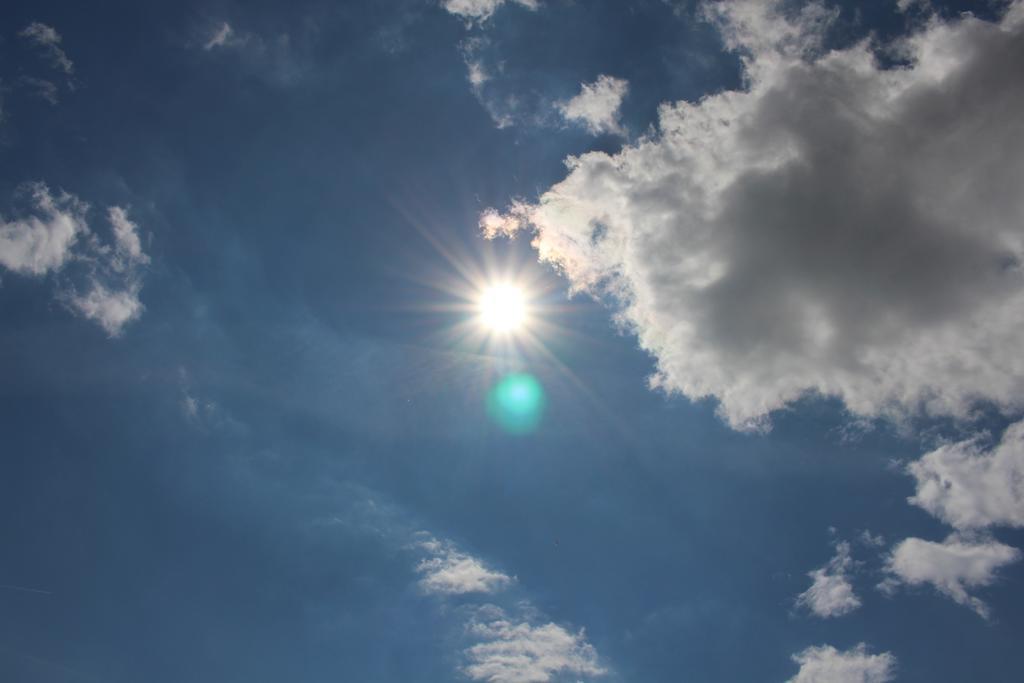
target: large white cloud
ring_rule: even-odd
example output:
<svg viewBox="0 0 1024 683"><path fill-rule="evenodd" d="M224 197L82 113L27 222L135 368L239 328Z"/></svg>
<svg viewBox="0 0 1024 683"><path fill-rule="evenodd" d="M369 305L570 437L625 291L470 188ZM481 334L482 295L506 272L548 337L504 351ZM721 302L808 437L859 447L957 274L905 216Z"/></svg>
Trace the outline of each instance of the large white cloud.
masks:
<svg viewBox="0 0 1024 683"><path fill-rule="evenodd" d="M1024 328L1024 197L1019 184L1024 175L1024 98L1024 0L1015 0L996 24L967 15L948 21L935 19L894 46L906 65L884 69L867 42L823 54L820 39L833 14L817 3L784 17L777 1L733 0L707 5L707 13L720 28L727 46L743 57L746 88L661 106L657 131L614 154L592 152L568 160L568 176L533 203L517 202L504 215L488 210L480 220L487 236L532 230L539 257L560 267L575 290L612 298L619 306L618 318L658 363L651 385L695 399L714 397L731 426L747 429L767 428L767 415L811 392L839 397L855 415L901 417L915 412L966 417L976 399L987 399L1009 410L1023 406L1024 358L1018 351Z"/></svg>
<svg viewBox="0 0 1024 683"><path fill-rule="evenodd" d="M842 616L855 610L861 606L861 601L854 591L848 575L854 566L849 542L838 542L836 546L836 554L825 566L807 573L812 580L812 585L797 597L797 604L809 610L817 616L825 618Z"/></svg>
<svg viewBox="0 0 1024 683"><path fill-rule="evenodd" d="M601 74L594 82L581 84L581 92L569 100L558 104L558 110L566 120L582 124L592 134L608 133L624 134L619 119L619 112L622 101L628 92L628 84L626 80Z"/></svg>
<svg viewBox="0 0 1024 683"><path fill-rule="evenodd" d="M941 446L910 465L907 470L917 479L916 493L909 500L957 529L976 529L996 525L1019 527L1024 526L1024 422L1018 422L1008 427L998 445L987 451L975 439Z"/></svg>
<svg viewBox="0 0 1024 683"><path fill-rule="evenodd" d="M470 622L468 629L472 637L479 641L464 652L468 662L462 671L470 678L495 683L545 683L566 676L600 676L607 672L600 664L596 650L587 640L584 631L573 633L554 623L536 624L526 620L520 621L510 619L503 611L492 606L485 606L479 617Z"/></svg>
<svg viewBox="0 0 1024 683"><path fill-rule="evenodd" d="M997 569L1020 560L1022 554L1016 549L988 538L974 539L954 534L941 543L932 542L917 538L908 538L896 545L886 563L886 570L892 577L880 585L883 590L890 592L902 583L913 586L928 584L957 603L968 607L987 619L991 611L986 603L969 593L967 589L987 586L995 582Z"/></svg>
<svg viewBox="0 0 1024 683"><path fill-rule="evenodd" d="M896 658L889 653L870 654L865 644L861 644L847 651L840 651L829 645L808 648L793 656L793 660L800 665L800 671L787 683L885 683L895 678Z"/></svg>
<svg viewBox="0 0 1024 683"><path fill-rule="evenodd" d="M67 192L54 194L45 184L37 182L25 185L30 197L30 213L9 221L0 220L0 265L18 274L38 277L64 270L69 263L74 263L85 273L80 276L69 276L58 287L57 298L78 314L97 323L112 337L120 336L127 324L140 316L145 309L139 297L142 286L142 268L149 263L149 257L144 253L136 224L129 219L125 209L117 206L108 208L107 219L111 229L112 243L105 243L90 229L87 219L89 205Z"/></svg>

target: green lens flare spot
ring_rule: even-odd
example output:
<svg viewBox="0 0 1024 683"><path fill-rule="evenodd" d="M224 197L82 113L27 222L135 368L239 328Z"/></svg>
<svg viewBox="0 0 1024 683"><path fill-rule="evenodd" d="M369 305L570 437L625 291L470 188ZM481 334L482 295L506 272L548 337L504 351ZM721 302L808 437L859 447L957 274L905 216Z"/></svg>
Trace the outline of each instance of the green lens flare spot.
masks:
<svg viewBox="0 0 1024 683"><path fill-rule="evenodd" d="M487 400L487 410L491 418L503 429L512 434L526 434L534 431L542 418L546 402L542 386L531 374L507 374L490 391Z"/></svg>

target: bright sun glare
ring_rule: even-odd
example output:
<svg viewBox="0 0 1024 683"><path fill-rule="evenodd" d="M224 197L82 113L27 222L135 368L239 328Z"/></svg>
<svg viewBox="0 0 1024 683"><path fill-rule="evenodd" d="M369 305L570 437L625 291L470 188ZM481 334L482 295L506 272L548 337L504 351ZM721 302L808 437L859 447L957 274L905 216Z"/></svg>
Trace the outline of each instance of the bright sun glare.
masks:
<svg viewBox="0 0 1024 683"><path fill-rule="evenodd" d="M509 284L499 284L487 288L483 292L478 303L479 319L484 327L494 332L509 333L519 330L525 322L527 317L527 307L523 292L519 287Z"/></svg>

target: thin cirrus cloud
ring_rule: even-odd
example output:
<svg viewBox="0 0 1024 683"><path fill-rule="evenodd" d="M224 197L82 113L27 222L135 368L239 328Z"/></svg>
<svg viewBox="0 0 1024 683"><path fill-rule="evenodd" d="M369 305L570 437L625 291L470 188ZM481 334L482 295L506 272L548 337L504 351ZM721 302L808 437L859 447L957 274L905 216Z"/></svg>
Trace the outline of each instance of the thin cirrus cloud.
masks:
<svg viewBox="0 0 1024 683"><path fill-rule="evenodd" d="M558 110L565 120L582 125L587 131L594 135L605 133L620 135L624 134L619 118L621 104L628 92L628 81L602 74L592 83L582 83L580 93L568 100L557 105Z"/></svg>
<svg viewBox="0 0 1024 683"><path fill-rule="evenodd" d="M205 41L202 46L204 50L209 51L219 47L223 47L245 41L244 37L239 37L231 25L227 21L222 21L215 27Z"/></svg>
<svg viewBox="0 0 1024 683"><path fill-rule="evenodd" d="M90 229L87 218L89 205L68 192L53 193L43 182L27 183L22 190L28 198L29 210L23 215L8 221L0 218L0 266L19 275L37 278L63 271L73 263L81 273L76 277L69 277L57 287L56 298L72 311L100 325L111 338L121 335L127 324L141 316L144 307L140 299L143 271L150 258L143 252L137 224L130 220L125 209L115 206L109 208L106 217L111 229L112 243L103 241Z"/></svg>
<svg viewBox="0 0 1024 683"><path fill-rule="evenodd" d="M859 608L862 604L860 599L855 593L848 574L854 569L854 562L851 555L851 546L847 541L836 542L836 553L825 566L807 573L812 580L812 585L797 597L797 605L805 608L818 617L826 618L843 616Z"/></svg>
<svg viewBox="0 0 1024 683"><path fill-rule="evenodd" d="M890 653L871 654L864 643L843 652L830 645L810 647L791 657L800 667L798 674L787 683L886 683L895 679L896 658Z"/></svg>
<svg viewBox="0 0 1024 683"><path fill-rule="evenodd" d="M704 13L718 27L726 46L742 57L746 88L661 106L657 130L614 154L591 152L568 160L569 175L532 202L516 201L504 212L486 210L480 220L486 237L531 232L540 258L559 267L575 290L613 302L619 320L657 361L651 386L696 400L713 396L725 421L740 430L769 430L771 413L807 395L837 396L856 416L900 419L919 414L967 417L978 398L1010 411L1023 406L1024 364L1018 350L1024 327L1024 199L1015 180L1024 175L1024 84L1016 68L1024 59L1024 0L1011 1L1000 20L991 22L967 15L950 20L934 18L887 49L905 64L893 69L879 63L868 41L826 52L820 46L835 13L817 2L786 15L780 2L734 0L704 5Z"/></svg>
<svg viewBox="0 0 1024 683"><path fill-rule="evenodd" d="M74 75L74 65L61 46L63 37L52 26L39 22L32 22L21 31L19 35L41 49L48 57L53 67L61 71L68 76Z"/></svg>
<svg viewBox="0 0 1024 683"><path fill-rule="evenodd" d="M310 52L317 39L317 31L313 25L308 25L295 32L283 32L263 35L240 27L224 19L210 23L205 23L195 28L187 46L209 54L210 59L222 59L236 64L245 70L255 74L270 84L278 86L292 86L302 82L316 67Z"/></svg>

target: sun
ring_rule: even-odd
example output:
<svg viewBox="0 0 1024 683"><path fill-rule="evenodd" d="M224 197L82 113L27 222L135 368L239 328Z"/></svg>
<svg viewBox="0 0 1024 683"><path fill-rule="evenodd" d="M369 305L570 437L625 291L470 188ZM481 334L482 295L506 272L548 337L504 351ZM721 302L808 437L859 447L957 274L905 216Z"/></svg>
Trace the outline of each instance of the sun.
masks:
<svg viewBox="0 0 1024 683"><path fill-rule="evenodd" d="M477 304L479 320L483 327L492 332L508 334L522 329L528 318L528 308L523 290L518 286L511 284L496 284L484 289Z"/></svg>

